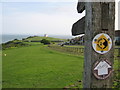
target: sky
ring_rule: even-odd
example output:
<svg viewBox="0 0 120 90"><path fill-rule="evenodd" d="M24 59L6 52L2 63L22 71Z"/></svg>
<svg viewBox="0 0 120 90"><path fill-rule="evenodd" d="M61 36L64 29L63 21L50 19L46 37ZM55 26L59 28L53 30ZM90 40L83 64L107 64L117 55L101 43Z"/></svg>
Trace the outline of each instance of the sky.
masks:
<svg viewBox="0 0 120 90"><path fill-rule="evenodd" d="M85 15L85 11L81 14L77 13L77 8L76 10L78 0L74 0L70 2L61 2L56 0L55 2L48 2L47 0L45 1L37 2L39 1L38 0L32 1L34 0L27 0L24 2L25 0L11 0L11 2L7 0L2 1L0 4L0 5L2 8L0 10L0 16L2 20L0 20L0 24L2 28L0 34L25 34L40 35L44 34L59 35L71 35L71 29L73 24ZM118 29L117 27L115 28ZM34 1L38 1L36 2ZM117 23L115 24L117 25Z"/></svg>

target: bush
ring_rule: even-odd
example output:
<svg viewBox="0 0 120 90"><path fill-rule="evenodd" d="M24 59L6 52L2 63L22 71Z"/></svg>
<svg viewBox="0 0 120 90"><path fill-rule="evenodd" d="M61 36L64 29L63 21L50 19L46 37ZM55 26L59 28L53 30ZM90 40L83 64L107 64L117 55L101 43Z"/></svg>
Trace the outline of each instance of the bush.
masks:
<svg viewBox="0 0 120 90"><path fill-rule="evenodd" d="M50 44L50 41L45 39L42 39L41 42L42 43L45 45L48 44Z"/></svg>
<svg viewBox="0 0 120 90"><path fill-rule="evenodd" d="M15 47L28 46L29 46L29 45L19 41L16 42L12 41L8 41L10 42L3 43L2 46L2 50L3 50L13 47L11 48ZM1 47L0 46L0 48L1 48Z"/></svg>
<svg viewBox="0 0 120 90"><path fill-rule="evenodd" d="M9 41L4 44L7 45L13 43L13 41Z"/></svg>
<svg viewBox="0 0 120 90"><path fill-rule="evenodd" d="M22 38L23 41L27 39L23 38Z"/></svg>
<svg viewBox="0 0 120 90"><path fill-rule="evenodd" d="M20 41L18 39L14 39L13 41Z"/></svg>
<svg viewBox="0 0 120 90"><path fill-rule="evenodd" d="M115 45L120 45L120 40L119 42L117 41L116 40Z"/></svg>

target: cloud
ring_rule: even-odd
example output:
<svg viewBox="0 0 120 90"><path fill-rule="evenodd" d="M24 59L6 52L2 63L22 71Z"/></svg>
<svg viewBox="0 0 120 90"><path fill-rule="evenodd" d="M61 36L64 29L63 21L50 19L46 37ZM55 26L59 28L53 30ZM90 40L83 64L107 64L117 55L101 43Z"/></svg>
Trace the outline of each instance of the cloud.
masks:
<svg viewBox="0 0 120 90"><path fill-rule="evenodd" d="M118 18L117 27L118 25L118 30L120 30L120 2L119 0L118 7L118 11L117 16L118 14L117 18L118 16L117 20Z"/></svg>
<svg viewBox="0 0 120 90"><path fill-rule="evenodd" d="M0 35L2 33L2 4L0 3ZM1 39L1 37L0 38ZM0 40L1 41L1 40ZM1 43L1 42L0 42Z"/></svg>
<svg viewBox="0 0 120 90"><path fill-rule="evenodd" d="M78 14L76 8L77 5L75 1L74 3L40 3L39 4L33 3L6 3L4 4L3 23L3 34L46 34L58 34L58 35L62 34L71 35L71 32L72 24L85 15L85 11L83 14ZM32 8L27 8L30 7Z"/></svg>
<svg viewBox="0 0 120 90"><path fill-rule="evenodd" d="M71 30L72 24L78 20L79 18L80 20L80 15L78 14L74 14L74 12L68 13L65 12L70 9L65 9L65 7L61 8L63 9L58 9L58 12L50 14L42 13L38 12L34 13L22 12L18 12L14 13L14 16L13 14L8 16L4 16L3 19L3 34L7 33L16 34L46 34L44 33L49 34L58 34L59 36L59 34L63 35L61 34L67 35L71 35Z"/></svg>
<svg viewBox="0 0 120 90"><path fill-rule="evenodd" d="M76 0L1 0L1 2L74 2L78 0Z"/></svg>
<svg viewBox="0 0 120 90"><path fill-rule="evenodd" d="M120 4L117 2L120 2L120 0L116 0L116 2L115 9L116 7L115 14L115 30L119 30L120 29L119 25L120 27L119 22L119 12L120 10L118 5Z"/></svg>
<svg viewBox="0 0 120 90"><path fill-rule="evenodd" d="M78 1L78 0L1 0L1 2L73 2ZM112 0L91 0L92 3L93 2L115 2ZM81 2L86 2L84 1L89 2L90 2L90 0L79 0L80 3ZM114 1L118 1L120 0L116 0Z"/></svg>

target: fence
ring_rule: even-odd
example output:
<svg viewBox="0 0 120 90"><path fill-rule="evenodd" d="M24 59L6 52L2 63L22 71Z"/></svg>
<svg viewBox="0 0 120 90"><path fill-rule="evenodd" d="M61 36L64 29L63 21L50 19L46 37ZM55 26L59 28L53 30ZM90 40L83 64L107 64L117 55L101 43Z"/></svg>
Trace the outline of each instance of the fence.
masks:
<svg viewBox="0 0 120 90"><path fill-rule="evenodd" d="M114 50L114 64L115 62L114 71L114 81L113 86L117 88L118 87L120 87L120 47L116 48ZM65 46L51 45L49 47L54 50L60 51L61 52L68 53L74 55L78 55L81 56L79 55L83 56L84 54L84 49L82 46L81 48L79 47Z"/></svg>
<svg viewBox="0 0 120 90"><path fill-rule="evenodd" d="M50 47L50 48L55 50L67 53L77 55L83 55L84 53L84 48L77 47L73 47L61 46L56 45L52 45L48 47Z"/></svg>
<svg viewBox="0 0 120 90"><path fill-rule="evenodd" d="M114 55L115 53L115 57L120 57L120 48L115 48Z"/></svg>
<svg viewBox="0 0 120 90"><path fill-rule="evenodd" d="M48 46L52 49L59 51L68 53L76 55L83 55L84 53L84 48L76 47L74 47L70 46L72 47L64 46L52 45ZM114 55L115 53L115 58L116 58L120 57L120 48L115 48L115 52Z"/></svg>
<svg viewBox="0 0 120 90"><path fill-rule="evenodd" d="M66 53L79 56L84 56L84 49L82 46L81 48L79 47L65 46L51 45L48 47L51 48L51 49ZM115 50L114 53L114 64L115 62L114 71L114 83L112 83L116 85L113 87L120 87L120 47L113 49Z"/></svg>

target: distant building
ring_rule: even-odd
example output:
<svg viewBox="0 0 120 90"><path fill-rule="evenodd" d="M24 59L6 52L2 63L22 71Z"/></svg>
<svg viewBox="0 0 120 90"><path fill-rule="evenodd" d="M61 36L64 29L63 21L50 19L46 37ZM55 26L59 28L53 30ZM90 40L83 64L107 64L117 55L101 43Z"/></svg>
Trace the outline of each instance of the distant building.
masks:
<svg viewBox="0 0 120 90"><path fill-rule="evenodd" d="M120 30L116 30L115 33L115 43L116 45L120 45Z"/></svg>
<svg viewBox="0 0 120 90"><path fill-rule="evenodd" d="M44 37L48 37L48 35L46 34L44 34Z"/></svg>

